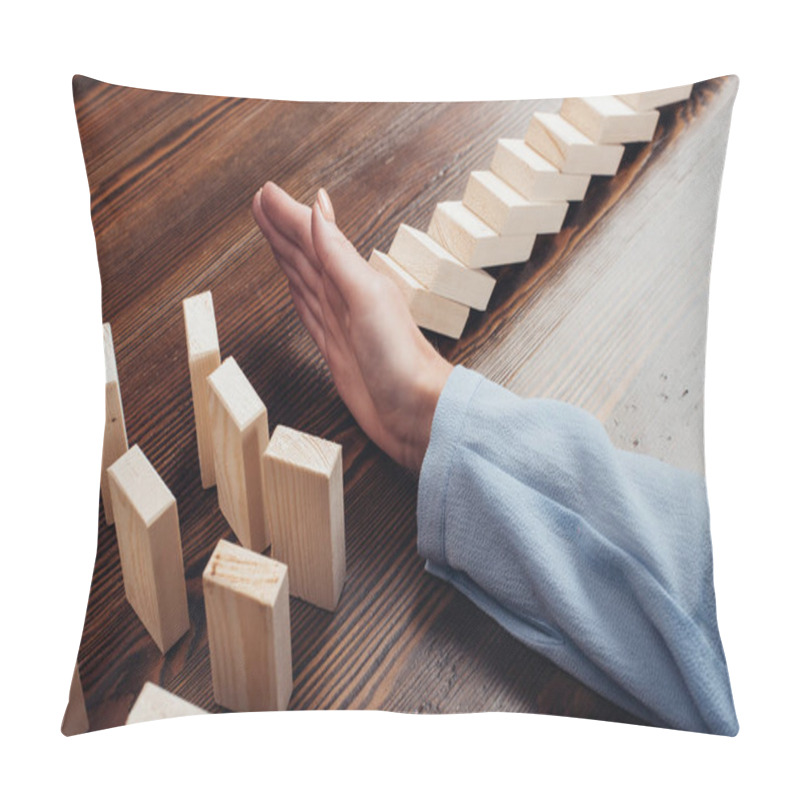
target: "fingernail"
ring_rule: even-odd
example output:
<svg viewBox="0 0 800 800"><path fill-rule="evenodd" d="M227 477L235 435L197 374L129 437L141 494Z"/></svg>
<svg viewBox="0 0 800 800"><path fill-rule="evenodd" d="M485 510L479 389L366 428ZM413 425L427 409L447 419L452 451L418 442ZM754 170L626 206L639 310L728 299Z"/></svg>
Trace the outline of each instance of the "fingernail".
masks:
<svg viewBox="0 0 800 800"><path fill-rule="evenodd" d="M317 201L323 216L328 222L335 222L335 218L333 208L329 197L324 188L319 188L317 196Z"/></svg>

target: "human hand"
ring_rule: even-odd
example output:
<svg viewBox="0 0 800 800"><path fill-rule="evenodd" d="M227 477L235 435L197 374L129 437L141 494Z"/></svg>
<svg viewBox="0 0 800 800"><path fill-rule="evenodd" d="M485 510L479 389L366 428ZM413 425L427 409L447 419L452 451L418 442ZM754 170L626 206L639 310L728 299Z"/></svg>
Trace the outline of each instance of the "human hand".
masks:
<svg viewBox="0 0 800 800"><path fill-rule="evenodd" d="M312 208L299 203L270 181L253 198L252 211L257 224L268 241L278 264L286 275L297 312L329 366L337 391L365 433L394 460L418 473L428 445L434 412L441 392L453 368L422 335L413 320L400 290L387 278L371 268L337 227L331 202L324 189L320 189Z"/></svg>

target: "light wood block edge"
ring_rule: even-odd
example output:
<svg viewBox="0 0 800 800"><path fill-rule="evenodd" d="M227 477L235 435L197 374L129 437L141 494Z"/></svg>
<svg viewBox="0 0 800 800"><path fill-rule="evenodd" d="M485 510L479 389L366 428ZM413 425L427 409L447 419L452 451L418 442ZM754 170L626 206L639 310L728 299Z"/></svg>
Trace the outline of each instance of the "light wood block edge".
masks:
<svg viewBox="0 0 800 800"><path fill-rule="evenodd" d="M206 711L151 682L147 680L136 699L126 719L126 725L171 718L195 715L208 715Z"/></svg>
<svg viewBox="0 0 800 800"><path fill-rule="evenodd" d="M431 292L389 256L375 249L368 260L371 266L394 283L401 291L416 324L420 327L455 339L459 338L466 324L469 313L469 307Z"/></svg>
<svg viewBox="0 0 800 800"><path fill-rule="evenodd" d="M107 468L129 449L120 389L111 326L108 322L103 327L106 380L105 393L105 423L101 467L101 493L106 524L114 525L113 505L108 481Z"/></svg>

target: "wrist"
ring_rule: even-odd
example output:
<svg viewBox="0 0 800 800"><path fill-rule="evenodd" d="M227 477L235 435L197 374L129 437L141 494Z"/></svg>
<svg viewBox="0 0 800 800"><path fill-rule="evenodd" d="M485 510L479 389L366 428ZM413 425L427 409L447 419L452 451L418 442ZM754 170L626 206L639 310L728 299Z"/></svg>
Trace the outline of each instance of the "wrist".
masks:
<svg viewBox="0 0 800 800"><path fill-rule="evenodd" d="M440 395L454 367L436 353L427 369L421 370L415 380L415 412L406 433L406 437L403 448L404 453L403 464L416 473L419 474L430 440L433 420Z"/></svg>

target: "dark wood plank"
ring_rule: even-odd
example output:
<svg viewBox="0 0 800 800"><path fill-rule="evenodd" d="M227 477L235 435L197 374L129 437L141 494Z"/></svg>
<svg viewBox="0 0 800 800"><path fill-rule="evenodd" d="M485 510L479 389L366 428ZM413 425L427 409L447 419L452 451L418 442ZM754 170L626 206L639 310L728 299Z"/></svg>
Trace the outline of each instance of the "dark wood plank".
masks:
<svg viewBox="0 0 800 800"><path fill-rule="evenodd" d="M294 599L291 604L295 687L291 708L377 708L420 713L477 710L531 711L630 722L637 721L518 643L456 592L425 573L415 545L416 482L368 441L339 399L320 355L293 312L284 280L249 214L250 197L269 178L306 202L324 184L333 198L341 226L365 256L375 247L386 249L401 221L425 229L436 201L461 197L470 170L487 167L497 137L523 135L533 110L555 108L554 101L418 104L293 103L148 92L76 78L75 105L86 160L102 284L103 319L112 323L129 440L139 444L178 499L192 628L163 658L124 599L115 537L99 513L98 550L79 659L93 729L121 724L144 681L151 680L208 710L223 711L213 704L200 576L218 537L233 538L217 506L215 490L200 489L181 310L181 298L210 288L214 295L222 355L234 355L269 408L270 419L343 444L348 576L340 607L333 615ZM688 442L702 416L705 286L686 269L673 274L663 259L636 277L625 262L615 270L605 263L619 246L615 214L639 224L660 187L701 160L710 124L732 89L730 80L699 84L690 103L664 113L653 145L629 147L619 176L593 181L586 201L572 209L561 235L541 238L528 265L495 269L500 281L487 313L472 312L465 335L458 343L431 337L445 355L527 394L550 394L584 405L602 418L621 444L660 442L683 424ZM651 387L654 377L672 390L679 416L665 418ZM589 340L564 337L580 321ZM678 402L688 380L692 405ZM678 225L682 215L661 208ZM642 342L654 329L665 333Z"/></svg>

